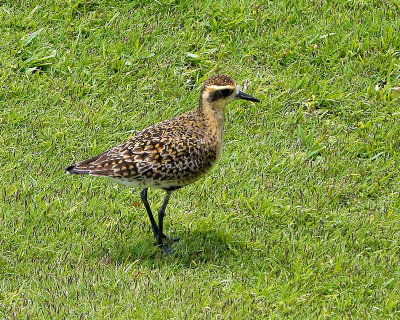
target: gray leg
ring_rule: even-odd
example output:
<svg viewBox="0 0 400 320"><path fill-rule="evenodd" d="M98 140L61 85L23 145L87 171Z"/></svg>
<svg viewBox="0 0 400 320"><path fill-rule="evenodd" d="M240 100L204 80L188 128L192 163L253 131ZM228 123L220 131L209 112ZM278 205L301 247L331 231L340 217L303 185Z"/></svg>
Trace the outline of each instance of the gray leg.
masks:
<svg viewBox="0 0 400 320"><path fill-rule="evenodd" d="M141 190L140 195L143 203L145 207L149 217L151 224L154 237L157 239L159 231L155 221L149 204L147 198L148 188L145 188Z"/></svg>
<svg viewBox="0 0 400 320"><path fill-rule="evenodd" d="M153 234L158 244L159 230L152 213L150 205L149 205L147 197L148 193L148 188L145 188L141 190L140 195L149 217L151 224ZM161 232L162 234L162 238L165 239L169 239L166 235ZM169 240L171 240L175 242L179 241L179 238L173 238ZM166 192L172 193L172 191L168 191ZM166 208L166 203L165 206ZM164 210L165 212L165 207Z"/></svg>
<svg viewBox="0 0 400 320"><path fill-rule="evenodd" d="M165 210L169 201L172 191L165 191L167 192L165 198L161 207L159 210L158 215L158 236L157 243L159 247L163 249L166 253L170 254L171 253L169 249L164 247L163 244L163 221L165 214Z"/></svg>

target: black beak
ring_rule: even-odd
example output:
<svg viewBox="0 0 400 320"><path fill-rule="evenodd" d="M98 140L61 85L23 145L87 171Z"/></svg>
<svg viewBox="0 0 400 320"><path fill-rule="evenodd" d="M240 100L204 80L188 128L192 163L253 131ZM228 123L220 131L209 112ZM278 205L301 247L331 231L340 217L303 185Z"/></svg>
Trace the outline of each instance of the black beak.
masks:
<svg viewBox="0 0 400 320"><path fill-rule="evenodd" d="M255 102L259 102L261 101L256 98L252 96L241 91L240 91L236 94L235 98L238 99L242 99L251 101Z"/></svg>

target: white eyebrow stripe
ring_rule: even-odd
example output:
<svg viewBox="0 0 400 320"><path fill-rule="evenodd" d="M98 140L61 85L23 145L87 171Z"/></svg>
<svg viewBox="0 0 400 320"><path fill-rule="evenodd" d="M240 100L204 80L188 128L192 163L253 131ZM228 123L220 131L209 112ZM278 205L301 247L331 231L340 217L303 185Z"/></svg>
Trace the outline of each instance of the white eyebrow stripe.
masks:
<svg viewBox="0 0 400 320"><path fill-rule="evenodd" d="M220 90L221 89L235 89L236 87L231 85L219 86L215 85L211 85L206 87L207 88L216 89Z"/></svg>

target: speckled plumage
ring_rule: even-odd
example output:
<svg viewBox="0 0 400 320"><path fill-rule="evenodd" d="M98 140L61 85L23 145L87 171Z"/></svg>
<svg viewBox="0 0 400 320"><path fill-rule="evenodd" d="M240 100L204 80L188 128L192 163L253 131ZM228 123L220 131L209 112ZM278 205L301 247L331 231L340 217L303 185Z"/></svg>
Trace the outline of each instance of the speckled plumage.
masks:
<svg viewBox="0 0 400 320"><path fill-rule="evenodd" d="M235 87L236 85L234 80L229 76L221 74L218 74L214 75L205 80L202 85L201 92L203 92L207 87L212 86L230 86Z"/></svg>
<svg viewBox="0 0 400 320"><path fill-rule="evenodd" d="M204 115L197 109L174 118L162 121L145 129L124 143L95 157L81 162L71 169L72 173L87 173L94 176L105 176L121 183L145 187L176 188L184 186L195 180L210 169L217 159L220 147L215 136L209 129Z"/></svg>
<svg viewBox="0 0 400 320"><path fill-rule="evenodd" d="M68 174L88 174L94 176L106 177L116 182L133 186L139 186L143 188L141 193L142 199L149 216L158 245L162 247L162 239L166 237L162 232L162 223L165 209L172 191L184 186L196 180L210 170L221 154L225 108L226 104L235 99L243 99L258 102L256 98L239 91L233 79L225 75L215 75L208 78L201 87L199 105L196 109L180 115L174 118L162 121L146 128L124 143L98 155L66 168ZM155 222L149 205L147 201L147 191L148 187L164 188L167 192L167 196L159 212L159 227Z"/></svg>

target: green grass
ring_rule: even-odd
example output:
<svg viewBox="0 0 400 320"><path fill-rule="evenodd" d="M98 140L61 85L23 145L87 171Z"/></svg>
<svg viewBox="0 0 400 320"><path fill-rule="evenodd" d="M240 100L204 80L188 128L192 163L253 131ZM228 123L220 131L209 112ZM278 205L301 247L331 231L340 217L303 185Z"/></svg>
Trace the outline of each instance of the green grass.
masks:
<svg viewBox="0 0 400 320"><path fill-rule="evenodd" d="M41 319L83 318L190 319L392 319L400 318L400 150L400 2L396 0L310 1L187 1L7 0L0 4L0 318ZM228 107L224 151L218 166L203 179L175 193L167 209L166 233L182 239L173 248L176 256L165 256L154 248L149 223L138 193L102 179L65 175L62 168L118 144L146 126L196 107L200 83L209 75L219 72L231 75L263 103L234 102ZM150 199L154 209L161 204L163 193L151 190Z"/></svg>

